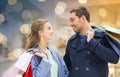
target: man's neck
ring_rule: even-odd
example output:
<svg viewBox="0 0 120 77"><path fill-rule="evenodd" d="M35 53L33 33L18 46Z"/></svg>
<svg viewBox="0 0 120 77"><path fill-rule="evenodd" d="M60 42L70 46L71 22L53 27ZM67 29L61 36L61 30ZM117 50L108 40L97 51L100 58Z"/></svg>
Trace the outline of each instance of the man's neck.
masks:
<svg viewBox="0 0 120 77"><path fill-rule="evenodd" d="M88 30L92 28L91 27L89 23L87 23L84 25L83 26L80 31L80 35L82 36L87 35Z"/></svg>

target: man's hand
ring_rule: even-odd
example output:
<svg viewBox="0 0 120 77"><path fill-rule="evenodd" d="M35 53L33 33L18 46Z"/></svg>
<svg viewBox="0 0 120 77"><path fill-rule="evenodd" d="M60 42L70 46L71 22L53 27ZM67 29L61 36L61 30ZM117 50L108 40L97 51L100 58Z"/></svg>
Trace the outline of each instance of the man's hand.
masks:
<svg viewBox="0 0 120 77"><path fill-rule="evenodd" d="M94 36L94 31L95 30L91 29L87 31L87 42L89 42Z"/></svg>

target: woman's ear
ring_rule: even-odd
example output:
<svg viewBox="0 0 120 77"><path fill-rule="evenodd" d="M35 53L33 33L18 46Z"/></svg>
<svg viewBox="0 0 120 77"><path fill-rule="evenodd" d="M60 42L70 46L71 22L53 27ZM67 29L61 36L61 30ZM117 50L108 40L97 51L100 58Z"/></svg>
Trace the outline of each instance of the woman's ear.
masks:
<svg viewBox="0 0 120 77"><path fill-rule="evenodd" d="M42 31L39 31L39 35L41 36L42 35Z"/></svg>

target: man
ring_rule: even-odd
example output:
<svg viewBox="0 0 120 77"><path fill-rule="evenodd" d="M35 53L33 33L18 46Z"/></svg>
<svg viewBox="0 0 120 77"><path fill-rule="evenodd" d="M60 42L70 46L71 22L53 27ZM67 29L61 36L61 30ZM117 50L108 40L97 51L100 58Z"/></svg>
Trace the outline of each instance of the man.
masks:
<svg viewBox="0 0 120 77"><path fill-rule="evenodd" d="M88 11L85 7L81 6L80 8L71 10L70 13L70 24L73 29L75 33L68 41L66 49L66 53L64 57L65 62L69 70L69 77L108 77L108 63L117 63L119 59L119 55L116 52L117 49L112 48L111 44L109 42L111 41L106 38L111 38L103 31L94 27L91 27L90 24L90 15ZM114 39L111 40L115 41Z"/></svg>

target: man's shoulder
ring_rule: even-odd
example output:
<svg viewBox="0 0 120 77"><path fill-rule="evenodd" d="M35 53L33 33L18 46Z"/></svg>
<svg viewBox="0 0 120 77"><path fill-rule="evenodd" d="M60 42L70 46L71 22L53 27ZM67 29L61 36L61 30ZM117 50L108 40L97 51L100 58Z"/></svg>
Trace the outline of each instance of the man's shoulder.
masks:
<svg viewBox="0 0 120 77"><path fill-rule="evenodd" d="M101 28L95 27L97 26L92 26L92 29L96 32L100 33L104 33L105 31Z"/></svg>
<svg viewBox="0 0 120 77"><path fill-rule="evenodd" d="M92 26L92 30L93 29L95 33L95 37L103 37L105 35L105 31L103 29L95 27L96 26Z"/></svg>

